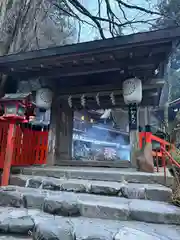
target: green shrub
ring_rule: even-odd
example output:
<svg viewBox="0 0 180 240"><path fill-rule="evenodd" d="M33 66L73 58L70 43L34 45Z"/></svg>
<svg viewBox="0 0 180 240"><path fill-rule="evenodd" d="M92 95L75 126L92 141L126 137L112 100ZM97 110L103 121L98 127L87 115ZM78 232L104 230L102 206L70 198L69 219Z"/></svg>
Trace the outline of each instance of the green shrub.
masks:
<svg viewBox="0 0 180 240"><path fill-rule="evenodd" d="M180 164L180 154L179 150L175 150L177 151L171 151L170 153L173 159Z"/></svg>

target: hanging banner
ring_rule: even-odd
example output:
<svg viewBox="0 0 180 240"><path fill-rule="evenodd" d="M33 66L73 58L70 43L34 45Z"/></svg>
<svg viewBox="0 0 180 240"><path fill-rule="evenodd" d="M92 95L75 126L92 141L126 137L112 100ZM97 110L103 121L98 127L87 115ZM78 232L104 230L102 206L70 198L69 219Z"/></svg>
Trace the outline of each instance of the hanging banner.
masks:
<svg viewBox="0 0 180 240"><path fill-rule="evenodd" d="M138 126L137 121L137 105L135 104L130 104L129 107L128 111L129 119L129 130L137 130L137 124Z"/></svg>

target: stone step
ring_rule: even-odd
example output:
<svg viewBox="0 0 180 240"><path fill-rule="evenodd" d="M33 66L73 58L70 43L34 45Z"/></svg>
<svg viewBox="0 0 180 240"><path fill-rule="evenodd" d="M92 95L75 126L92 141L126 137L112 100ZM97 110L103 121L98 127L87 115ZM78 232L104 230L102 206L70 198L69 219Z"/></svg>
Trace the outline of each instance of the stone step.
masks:
<svg viewBox="0 0 180 240"><path fill-rule="evenodd" d="M92 239L101 240L128 240L126 239L135 240L180 240L180 229L178 225L154 224L141 222L131 221L116 221L110 220L94 219L82 217L67 217L55 216L41 212L40 210L31 210L22 208L16 209L18 208L0 207L0 229L3 234L1 240L6 238L10 240L22 239L26 239L30 240L31 238L35 240L43 239L44 240L56 239L63 240L88 240ZM17 237L12 237L14 236L10 234L18 234ZM22 238L18 237L22 234ZM32 237L28 237L29 234Z"/></svg>
<svg viewBox="0 0 180 240"><path fill-rule="evenodd" d="M20 236L16 234L12 235L8 233L6 234L0 234L0 240L30 240L33 238L28 236L22 236L24 235Z"/></svg>
<svg viewBox="0 0 180 240"><path fill-rule="evenodd" d="M167 169L166 176L166 182L164 177L164 173L162 169L160 169L160 172L150 173L138 172L134 169L126 168L121 169L113 168L108 168L82 167L59 167L55 166L55 167L44 166L42 167L32 167L22 168L20 169L21 173L27 175L31 175L51 177L59 178L74 179L94 180L107 181L123 182L124 180L131 183L143 183L147 184L154 183L168 186L169 187L173 186L173 181L175 181Z"/></svg>
<svg viewBox="0 0 180 240"><path fill-rule="evenodd" d="M74 192L85 193L102 195L115 196L124 197L130 199L144 199L156 201L163 201L167 202L171 201L172 197L172 190L162 185L156 184L142 184L122 182L100 181L91 180L71 179L59 179L51 177L44 177L28 175L11 175L10 180L10 185L14 185L33 188L39 188L48 190Z"/></svg>
<svg viewBox="0 0 180 240"><path fill-rule="evenodd" d="M180 225L180 208L177 207L168 203L163 202L146 200L134 199L128 199L120 197L92 195L84 193L80 193L66 192L45 190L12 186L6 187L0 187L0 206L4 206L21 207L29 208L40 209L47 213L54 215L67 216L80 216L92 218L96 218L117 220L121 220L125 221L129 220L142 221L152 223L156 223L175 224Z"/></svg>

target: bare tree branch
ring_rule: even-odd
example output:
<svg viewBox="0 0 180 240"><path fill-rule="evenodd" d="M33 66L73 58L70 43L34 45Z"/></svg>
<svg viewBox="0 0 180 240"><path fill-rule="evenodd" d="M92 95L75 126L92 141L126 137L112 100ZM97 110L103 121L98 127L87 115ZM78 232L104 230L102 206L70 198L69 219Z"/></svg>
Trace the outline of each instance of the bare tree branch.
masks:
<svg viewBox="0 0 180 240"><path fill-rule="evenodd" d="M60 1L64 3L65 8L60 7L59 1L55 0L52 2L58 9L58 7L68 15L69 13L69 16L73 17L82 23L84 23L92 26L97 28L101 37L101 38L105 38L103 21L105 24L106 22L109 31L113 37L120 34L121 32L122 31L118 31L126 26L130 26L133 30L133 25L139 23L144 24L148 23L147 24L151 25L150 21L154 21L155 20L150 18L153 16L157 16L157 17L161 16L161 13L157 11L153 11L149 9L147 9L138 5L129 4L126 0L114 0L114 3L116 3L122 15L118 16L118 9L113 9L111 5L111 1L109 0L97 0L97 14L95 15L82 4L80 0L62 0ZM135 10L136 12L148 15L152 15L149 19L147 16L148 21L138 19L138 17L136 18L130 19L128 18L126 12L129 10ZM106 11L106 15L102 11L102 6L105 6ZM87 19L87 20L84 20L83 16ZM78 13L79 11L80 15ZM88 21L89 18L90 21Z"/></svg>
<svg viewBox="0 0 180 240"><path fill-rule="evenodd" d="M128 4L121 0L115 0L120 4L121 4L125 7L131 9L140 10L138 11L144 12L148 14L155 15L160 15L160 13L158 12L149 10L145 8L139 6L133 5Z"/></svg>
<svg viewBox="0 0 180 240"><path fill-rule="evenodd" d="M104 21L108 19L103 19L99 17L93 16L81 3L77 0L69 0L69 1L71 4L73 6L80 12L91 19L94 22L98 29L101 36L101 38L105 39L104 33L101 26L100 22L97 20Z"/></svg>
<svg viewBox="0 0 180 240"><path fill-rule="evenodd" d="M79 26L78 37L77 42L79 43L80 42L81 30L81 23L79 21Z"/></svg>
<svg viewBox="0 0 180 240"><path fill-rule="evenodd" d="M103 0L98 0L98 12L97 16L101 17L101 7Z"/></svg>

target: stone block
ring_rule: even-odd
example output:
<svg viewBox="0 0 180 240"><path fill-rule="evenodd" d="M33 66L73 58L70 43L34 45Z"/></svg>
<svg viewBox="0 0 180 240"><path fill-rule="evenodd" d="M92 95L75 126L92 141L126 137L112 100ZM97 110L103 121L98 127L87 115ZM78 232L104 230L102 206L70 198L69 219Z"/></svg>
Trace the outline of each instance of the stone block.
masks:
<svg viewBox="0 0 180 240"><path fill-rule="evenodd" d="M8 190L9 191L3 190L1 188L0 193L0 206L15 207L19 208L23 206L23 196L20 192L13 190L12 191Z"/></svg>
<svg viewBox="0 0 180 240"><path fill-rule="evenodd" d="M101 182L99 181L95 182L97 181L92 181L91 184L90 189L90 193L104 195L108 195L113 196L118 195L119 192L122 186L122 184L120 183L107 182L103 181Z"/></svg>
<svg viewBox="0 0 180 240"><path fill-rule="evenodd" d="M9 223L8 228L8 232L13 233L25 234L28 235L29 231L32 231L34 226L34 223L31 217L29 216L21 216L23 217L17 219L11 218L13 219L8 219Z"/></svg>
<svg viewBox="0 0 180 240"><path fill-rule="evenodd" d="M57 183L57 180L43 180L42 184L42 188L48 190L56 191L60 191L61 189L61 183L59 180Z"/></svg>
<svg viewBox="0 0 180 240"><path fill-rule="evenodd" d="M79 200L79 207L81 216L93 218L109 219L116 220L128 220L129 216L129 209L128 204L126 204L120 203L122 204L115 203L105 202L87 201Z"/></svg>
<svg viewBox="0 0 180 240"><path fill-rule="evenodd" d="M142 185L134 184L125 184L121 189L122 196L129 199L145 199L145 189Z"/></svg>
<svg viewBox="0 0 180 240"><path fill-rule="evenodd" d="M113 236L114 234L108 229L105 226L94 223L92 224L86 224L86 218L84 224L79 224L75 230L76 240L113 240ZM92 221L93 223L93 220Z"/></svg>
<svg viewBox="0 0 180 240"><path fill-rule="evenodd" d="M42 178L39 178L35 177L37 178L32 178L28 179L26 183L26 187L33 188L40 188L42 184Z"/></svg>
<svg viewBox="0 0 180 240"><path fill-rule="evenodd" d="M150 143L146 143L145 148L140 151L135 155L137 155L136 157L137 169L140 171L144 172L153 173L154 171L154 165L152 153L152 144Z"/></svg>
<svg viewBox="0 0 180 240"><path fill-rule="evenodd" d="M43 194L37 192L33 192L33 191L31 192L27 192L23 193L23 203L25 208L32 208L41 209L43 208L44 200L46 196Z"/></svg>
<svg viewBox="0 0 180 240"><path fill-rule="evenodd" d="M64 181L61 186L61 190L63 191L74 192L85 193L87 188L85 184L76 182L76 180L72 181L69 180L65 181Z"/></svg>
<svg viewBox="0 0 180 240"><path fill-rule="evenodd" d="M106 233L102 234L97 232L97 233L92 234L90 235L86 235L78 238L78 240L113 240L113 237L111 236L106 235Z"/></svg>
<svg viewBox="0 0 180 240"><path fill-rule="evenodd" d="M78 205L77 198L74 194L62 192L62 193L57 196L52 196L48 197L45 199L43 208L44 212L46 212L52 214L66 216L79 216L80 214Z"/></svg>
<svg viewBox="0 0 180 240"><path fill-rule="evenodd" d="M68 223L66 226L58 225L57 224L55 221L49 221L45 223L43 222L42 222L36 225L36 227L35 227L32 235L34 240L40 240L38 239L49 240L75 240L75 236L73 230L71 226L68 226Z"/></svg>
<svg viewBox="0 0 180 240"><path fill-rule="evenodd" d="M10 185L14 185L24 187L26 186L26 181L27 181L26 177L22 175L19 175L15 176L17 175L12 175L11 177L10 175L9 183Z"/></svg>
<svg viewBox="0 0 180 240"><path fill-rule="evenodd" d="M132 240L162 240L162 238L158 237L155 233L153 234L149 234L144 232L143 229L141 231L136 229L127 227L124 227L115 235L114 240L129 240L127 239Z"/></svg>
<svg viewBox="0 0 180 240"><path fill-rule="evenodd" d="M33 230L34 224L34 222L32 218L28 215L27 210L23 209L18 209L13 210L12 208L6 208L3 214L0 214L0 231L3 232L20 234L24 234L28 235L28 232Z"/></svg>
<svg viewBox="0 0 180 240"><path fill-rule="evenodd" d="M164 186L159 185L155 186L157 185L150 185L150 184L145 186L145 191L146 199L156 201L163 201L168 202L172 200L172 189L168 188Z"/></svg>
<svg viewBox="0 0 180 240"><path fill-rule="evenodd" d="M130 216L132 220L141 221L152 223L174 224L180 225L180 208L164 202L160 202L145 200L139 200L133 199L129 205L130 211Z"/></svg>

